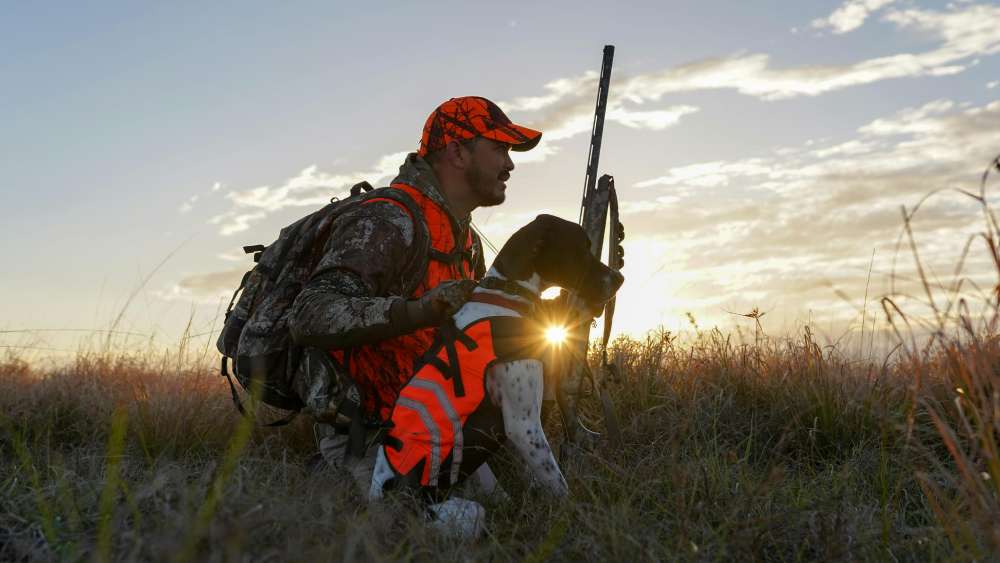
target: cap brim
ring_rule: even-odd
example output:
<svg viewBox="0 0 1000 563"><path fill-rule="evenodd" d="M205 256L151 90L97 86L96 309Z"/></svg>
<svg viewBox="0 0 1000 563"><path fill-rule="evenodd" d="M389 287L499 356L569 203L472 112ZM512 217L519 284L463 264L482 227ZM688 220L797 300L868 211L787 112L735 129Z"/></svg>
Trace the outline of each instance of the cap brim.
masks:
<svg viewBox="0 0 1000 563"><path fill-rule="evenodd" d="M540 131L535 130L512 123L506 125L482 134L482 137L501 142L507 143L511 145L511 150L521 152L530 150L536 146L540 140L542 135Z"/></svg>

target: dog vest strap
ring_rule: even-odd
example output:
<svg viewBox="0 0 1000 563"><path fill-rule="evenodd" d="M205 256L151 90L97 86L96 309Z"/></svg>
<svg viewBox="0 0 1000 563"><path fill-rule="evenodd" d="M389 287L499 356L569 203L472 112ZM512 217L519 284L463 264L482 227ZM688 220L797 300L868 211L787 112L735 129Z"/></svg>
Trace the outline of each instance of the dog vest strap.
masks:
<svg viewBox="0 0 1000 563"><path fill-rule="evenodd" d="M461 342L467 350L474 351L479 346L469 335L455 326L453 320L449 319L446 323L439 327L432 345L415 365L415 372L419 371L424 365L431 365L440 372L445 379L452 380L456 396L461 397L465 396L465 390L461 372L461 367L455 342ZM438 356L443 348L446 352L447 363Z"/></svg>
<svg viewBox="0 0 1000 563"><path fill-rule="evenodd" d="M472 338L463 330L459 330L454 326L453 321L450 323L453 329L454 327L454 332L453 336L465 346L469 351L473 351L477 349L478 343Z"/></svg>
<svg viewBox="0 0 1000 563"><path fill-rule="evenodd" d="M387 447L391 448L397 452L402 450L403 446L402 440L392 435L386 434L382 439L382 443Z"/></svg>
<svg viewBox="0 0 1000 563"><path fill-rule="evenodd" d="M464 336L468 339L464 332L458 330L453 321L449 319L441 328L444 346L448 360L447 370L443 370L442 373L446 379L451 379L453 383L456 397L461 397L465 396L465 391L464 384L461 373L461 368L456 347L456 340Z"/></svg>
<svg viewBox="0 0 1000 563"><path fill-rule="evenodd" d="M530 314L533 308L532 305L506 298L500 295L485 293L473 293L467 301L489 304L513 310L524 315Z"/></svg>
<svg viewBox="0 0 1000 563"><path fill-rule="evenodd" d="M479 282L478 286L487 289L499 291L523 298L533 303L539 301L539 296L516 281L508 280L495 277L485 277Z"/></svg>
<svg viewBox="0 0 1000 563"><path fill-rule="evenodd" d="M526 359L536 359L542 356L544 343L538 334L537 328L529 326L525 319L514 317L497 317L490 319L494 353L500 361L510 361Z"/></svg>

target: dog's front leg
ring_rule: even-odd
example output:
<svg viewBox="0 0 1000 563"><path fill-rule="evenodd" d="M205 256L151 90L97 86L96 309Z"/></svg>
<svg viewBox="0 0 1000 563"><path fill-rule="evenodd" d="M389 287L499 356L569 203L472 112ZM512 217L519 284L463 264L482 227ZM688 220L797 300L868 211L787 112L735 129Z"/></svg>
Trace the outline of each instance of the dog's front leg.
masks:
<svg viewBox="0 0 1000 563"><path fill-rule="evenodd" d="M562 497L568 495L568 486L556 461L541 424L540 413L543 394L543 364L537 360L519 360L497 364L490 369L488 382L494 399L499 401L503 415L505 434L534 477L552 494Z"/></svg>

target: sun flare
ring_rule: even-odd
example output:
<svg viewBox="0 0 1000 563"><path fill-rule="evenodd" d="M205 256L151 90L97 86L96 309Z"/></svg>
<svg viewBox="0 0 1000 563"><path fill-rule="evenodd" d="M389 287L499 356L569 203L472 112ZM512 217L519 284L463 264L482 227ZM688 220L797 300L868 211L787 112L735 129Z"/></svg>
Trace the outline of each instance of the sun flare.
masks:
<svg viewBox="0 0 1000 563"><path fill-rule="evenodd" d="M566 328L562 326L554 325L547 328L545 332L545 337L548 342L555 345L561 344L565 342L568 334Z"/></svg>

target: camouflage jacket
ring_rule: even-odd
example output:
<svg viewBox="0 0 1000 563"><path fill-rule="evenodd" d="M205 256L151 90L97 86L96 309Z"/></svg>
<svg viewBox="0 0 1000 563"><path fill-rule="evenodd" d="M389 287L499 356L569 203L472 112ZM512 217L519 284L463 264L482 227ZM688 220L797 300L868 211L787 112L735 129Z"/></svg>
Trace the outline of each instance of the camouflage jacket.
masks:
<svg viewBox="0 0 1000 563"><path fill-rule="evenodd" d="M299 344L320 349L340 349L374 343L422 328L402 322L398 314L409 295L403 295L406 287L416 287L418 280L405 279L404 266L413 250L414 223L405 210L391 203L376 202L357 207L337 219L323 255L309 280L294 302L289 325ZM336 408L339 394L337 376L346 374L327 374L333 368L330 362L303 361L296 378L295 387L310 414L318 415ZM419 189L442 208L466 233L470 227L470 219L456 220L437 186L437 180L429 164L412 152L406 159L393 183L401 182ZM485 271L481 246L475 236L474 269L478 280ZM414 350L416 356L424 351Z"/></svg>

